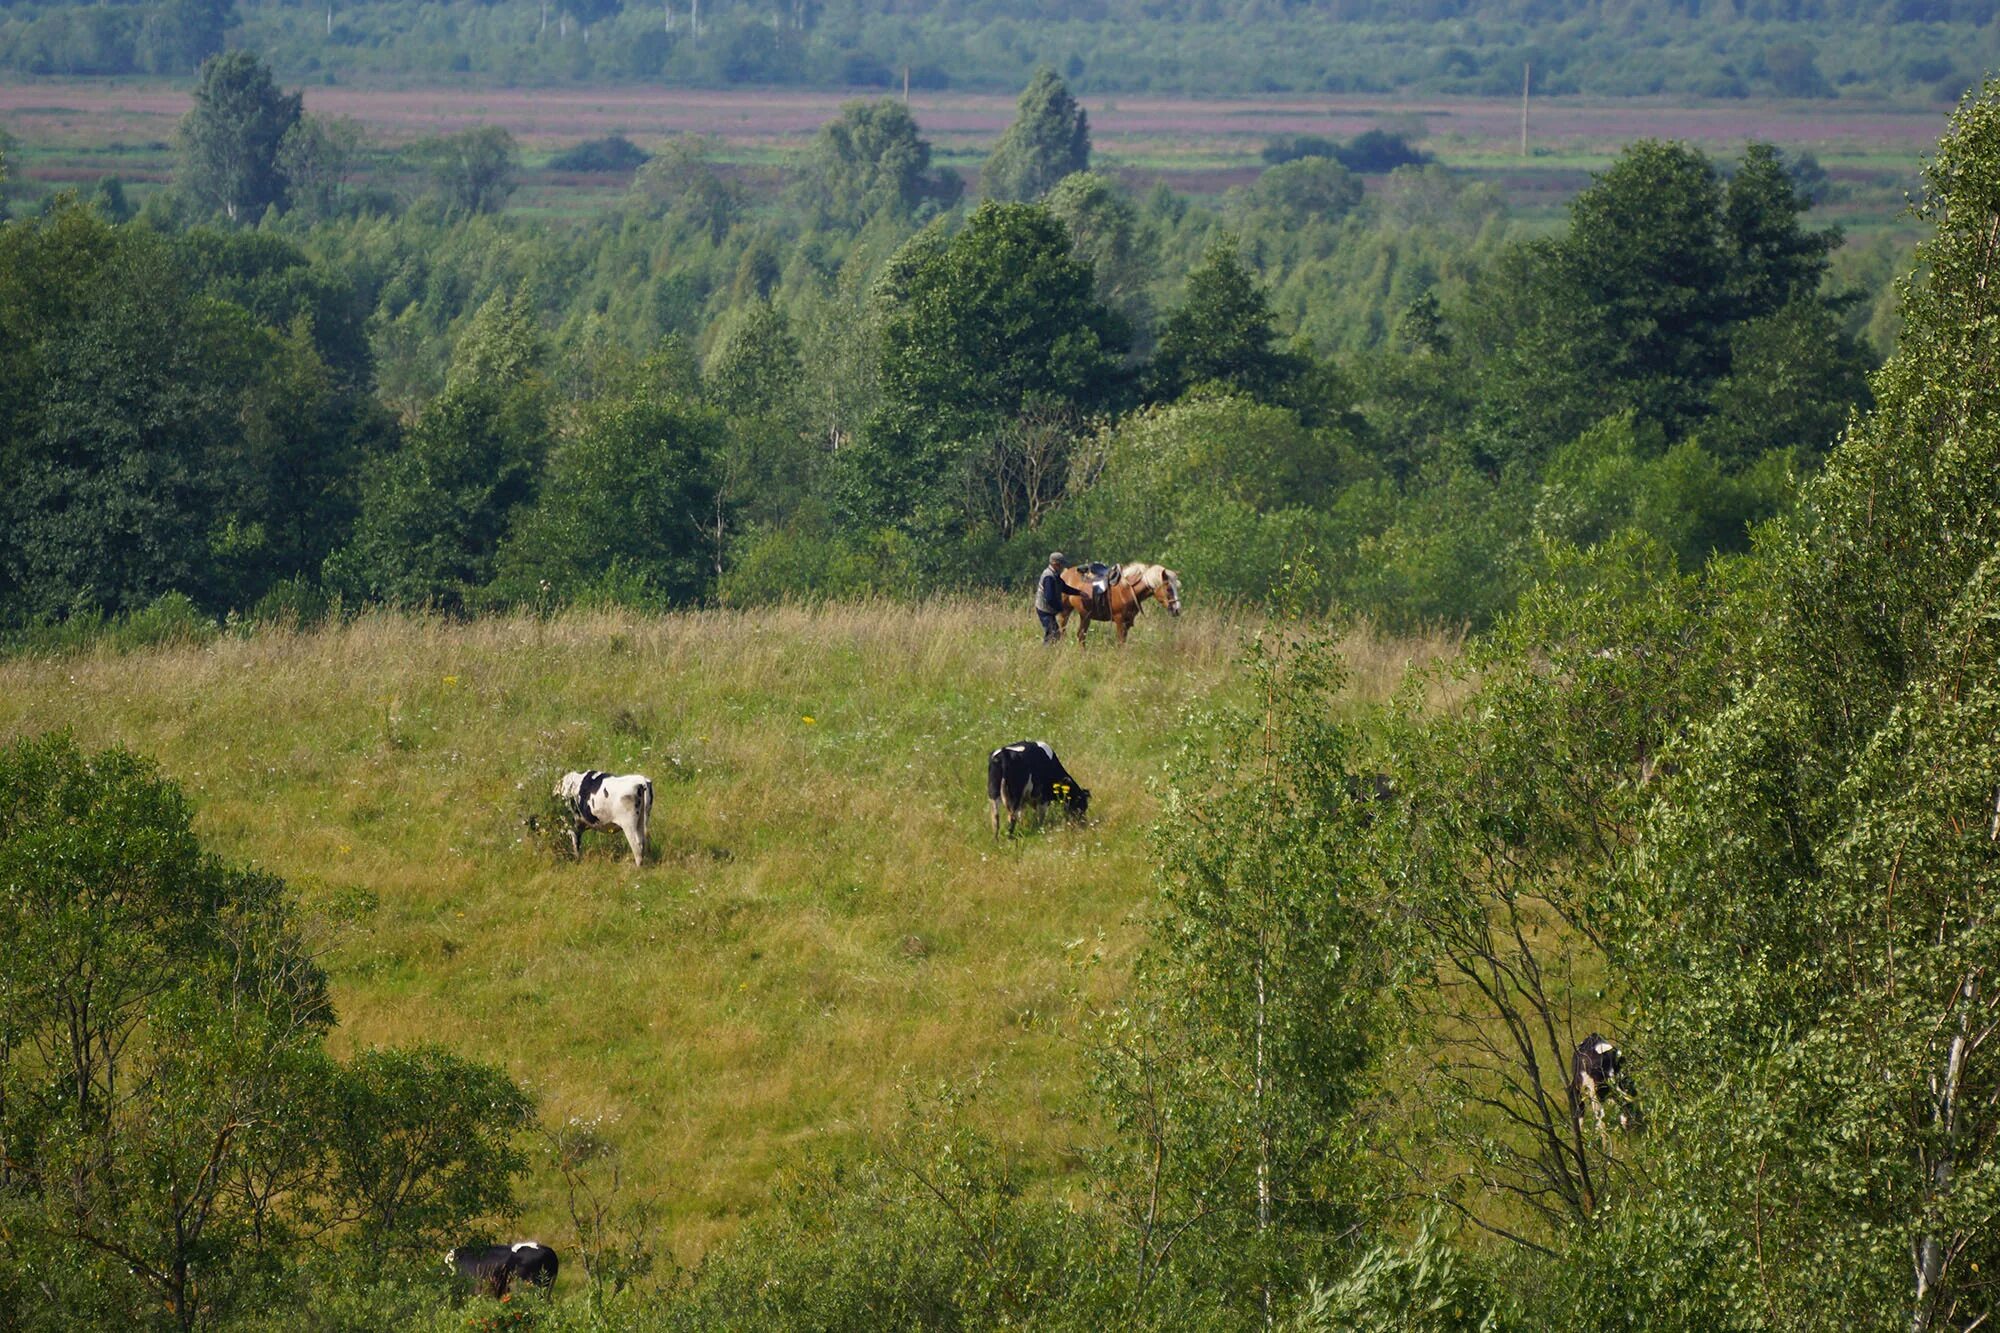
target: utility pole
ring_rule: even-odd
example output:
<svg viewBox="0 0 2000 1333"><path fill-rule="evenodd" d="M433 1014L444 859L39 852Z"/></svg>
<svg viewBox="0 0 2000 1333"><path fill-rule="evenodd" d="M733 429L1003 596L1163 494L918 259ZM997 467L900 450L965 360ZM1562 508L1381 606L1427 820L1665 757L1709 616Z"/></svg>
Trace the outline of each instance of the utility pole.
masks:
<svg viewBox="0 0 2000 1333"><path fill-rule="evenodd" d="M910 66L906 63L903 73L903 100L906 107L910 104Z"/></svg>
<svg viewBox="0 0 2000 1333"><path fill-rule="evenodd" d="M1520 127L1520 155L1524 158L1528 157L1529 97L1532 62L1524 62L1523 82Z"/></svg>

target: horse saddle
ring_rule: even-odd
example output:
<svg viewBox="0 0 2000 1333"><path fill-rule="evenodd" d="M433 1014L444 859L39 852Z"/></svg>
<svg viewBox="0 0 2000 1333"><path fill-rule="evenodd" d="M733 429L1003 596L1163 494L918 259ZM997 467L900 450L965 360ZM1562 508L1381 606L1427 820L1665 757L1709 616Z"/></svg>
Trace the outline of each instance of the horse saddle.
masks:
<svg viewBox="0 0 2000 1333"><path fill-rule="evenodd" d="M1089 601L1092 618L1109 620L1110 616L1110 589L1118 584L1121 576L1121 567L1116 565L1107 566L1096 562L1087 568L1092 578Z"/></svg>

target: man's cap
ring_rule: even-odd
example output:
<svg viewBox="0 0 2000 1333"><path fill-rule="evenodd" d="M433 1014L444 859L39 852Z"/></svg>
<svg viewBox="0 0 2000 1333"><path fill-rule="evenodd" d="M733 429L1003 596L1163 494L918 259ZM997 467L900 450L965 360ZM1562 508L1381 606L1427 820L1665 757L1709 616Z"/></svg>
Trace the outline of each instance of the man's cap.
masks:
<svg viewBox="0 0 2000 1333"><path fill-rule="evenodd" d="M1050 553L1049 564L1068 564L1067 559L1063 552L1058 551Z"/></svg>

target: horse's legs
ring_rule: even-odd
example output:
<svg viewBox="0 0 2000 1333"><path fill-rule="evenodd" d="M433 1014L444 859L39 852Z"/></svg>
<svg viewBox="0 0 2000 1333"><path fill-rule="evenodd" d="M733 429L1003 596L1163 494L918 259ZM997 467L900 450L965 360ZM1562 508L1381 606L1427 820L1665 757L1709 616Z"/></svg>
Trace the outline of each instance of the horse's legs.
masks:
<svg viewBox="0 0 2000 1333"><path fill-rule="evenodd" d="M1127 634L1132 623L1131 619L1114 619L1113 623L1115 627L1117 644L1121 649L1125 644Z"/></svg>

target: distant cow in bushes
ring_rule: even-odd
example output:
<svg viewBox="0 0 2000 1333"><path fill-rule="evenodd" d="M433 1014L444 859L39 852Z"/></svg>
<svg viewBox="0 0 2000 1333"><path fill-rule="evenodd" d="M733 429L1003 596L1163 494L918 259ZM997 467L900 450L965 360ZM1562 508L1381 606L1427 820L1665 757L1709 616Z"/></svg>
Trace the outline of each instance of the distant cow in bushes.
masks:
<svg viewBox="0 0 2000 1333"><path fill-rule="evenodd" d="M1572 1057L1572 1076L1569 1090L1573 1114L1580 1130L1587 1112L1594 1122L1601 1137L1607 1133L1607 1106L1615 1108L1617 1124L1622 1129L1632 1127L1637 1111L1636 1090L1624 1069L1624 1055L1617 1046L1593 1031L1576 1047Z"/></svg>
<svg viewBox="0 0 2000 1333"><path fill-rule="evenodd" d="M445 1259L445 1274L465 1280L473 1291L498 1298L506 1295L509 1287L516 1280L547 1290L552 1288L557 1276L559 1258L552 1248L535 1241L520 1241L508 1245L460 1246L448 1252Z"/></svg>
<svg viewBox="0 0 2000 1333"><path fill-rule="evenodd" d="M997 839L1003 806L1007 816L1007 830L1011 837L1024 805L1040 812L1050 802L1060 802L1069 818L1080 821L1086 816L1090 795L1065 769L1050 745L1044 741L1022 741L995 749L989 755L987 792L991 802L994 834Z"/></svg>
<svg viewBox="0 0 2000 1333"><path fill-rule="evenodd" d="M594 770L566 773L556 785L553 793L563 804L569 816L569 830L573 853L580 857L580 833L589 829L614 826L622 831L628 843L635 866L642 864L654 787L645 775L614 775Z"/></svg>

